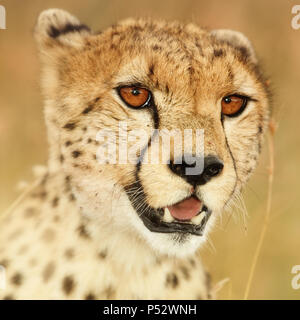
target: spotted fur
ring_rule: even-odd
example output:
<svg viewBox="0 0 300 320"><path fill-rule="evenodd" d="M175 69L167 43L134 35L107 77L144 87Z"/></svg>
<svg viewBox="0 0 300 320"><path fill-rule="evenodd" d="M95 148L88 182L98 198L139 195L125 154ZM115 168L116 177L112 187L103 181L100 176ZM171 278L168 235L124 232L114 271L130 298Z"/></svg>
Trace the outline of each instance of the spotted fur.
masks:
<svg viewBox="0 0 300 320"><path fill-rule="evenodd" d="M210 299L213 295L210 280L195 252L206 241L206 237L217 218L237 196L255 168L268 121L269 109L268 91L249 40L242 34L229 30L204 30L195 25L143 19L127 19L98 34L92 33L88 27L63 10L53 9L41 12L35 30L42 66L42 88L45 99L45 113L49 142L49 159L47 170L23 196L15 208L0 218L0 264L6 267L7 289L0 292L1 299ZM150 129L201 128L205 129L205 153L217 155L225 164L221 175L196 190L213 211L203 236L154 233L147 229L134 209L125 190L139 181L143 189L147 205L157 208L183 199L190 191L190 184L174 174L164 165L104 164L99 164L96 155L101 142L97 141L96 134L101 129L110 129L117 133L119 121L126 121L129 129ZM156 103L151 110L133 110L125 106L115 91L117 86L130 83L141 83L152 91ZM231 93L244 93L254 98L238 118L222 118L220 111L220 99Z"/></svg>

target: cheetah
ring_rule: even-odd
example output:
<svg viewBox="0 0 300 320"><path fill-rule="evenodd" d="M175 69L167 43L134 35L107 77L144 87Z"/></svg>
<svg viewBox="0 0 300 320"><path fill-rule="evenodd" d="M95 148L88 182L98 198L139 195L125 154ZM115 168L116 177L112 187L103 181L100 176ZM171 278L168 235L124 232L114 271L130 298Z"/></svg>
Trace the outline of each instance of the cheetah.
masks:
<svg viewBox="0 0 300 320"><path fill-rule="evenodd" d="M45 171L25 192L13 207L0 218L0 263L6 270L6 287L0 290L0 299L210 299L216 297L208 274L197 252L207 241L207 236L224 211L234 203L256 166L269 120L270 94L255 52L247 37L237 31L203 29L194 24L147 19L126 19L97 34L65 10L49 9L39 15L34 32L41 63L41 82L49 146L49 160ZM188 129L194 138L198 129L202 130L202 148L199 153L193 138L189 151L184 151L178 161L175 150L182 149L172 140L168 162L146 162L154 148L154 135L161 142L160 131L175 130L182 134ZM133 130L144 132L145 140L133 153L133 161L120 162L121 153L116 152L116 161L110 161L114 154L107 151L120 150L121 139L128 141L128 147L135 148L136 142L129 135ZM98 132L109 132L105 140ZM127 126L120 130L120 123Z"/></svg>

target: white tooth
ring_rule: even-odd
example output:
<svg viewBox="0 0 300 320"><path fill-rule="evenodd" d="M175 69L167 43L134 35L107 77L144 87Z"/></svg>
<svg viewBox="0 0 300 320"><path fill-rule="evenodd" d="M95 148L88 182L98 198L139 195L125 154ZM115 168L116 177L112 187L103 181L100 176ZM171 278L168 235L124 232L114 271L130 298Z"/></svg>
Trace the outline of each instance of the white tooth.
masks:
<svg viewBox="0 0 300 320"><path fill-rule="evenodd" d="M200 224L205 216L205 212L200 212L199 214L191 219L191 221L193 224L200 225Z"/></svg>
<svg viewBox="0 0 300 320"><path fill-rule="evenodd" d="M164 214L163 221L168 222L166 223L170 223L174 221L174 219L171 214L168 208L166 207L164 210Z"/></svg>

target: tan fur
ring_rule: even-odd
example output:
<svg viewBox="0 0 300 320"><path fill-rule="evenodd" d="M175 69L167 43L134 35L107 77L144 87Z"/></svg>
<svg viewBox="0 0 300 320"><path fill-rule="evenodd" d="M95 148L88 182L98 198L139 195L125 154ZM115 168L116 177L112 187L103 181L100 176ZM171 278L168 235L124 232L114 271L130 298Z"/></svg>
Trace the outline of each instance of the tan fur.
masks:
<svg viewBox="0 0 300 320"><path fill-rule="evenodd" d="M50 148L47 172L15 209L0 221L0 264L5 264L7 273L7 289L0 292L0 298L31 299L115 299L208 299L212 293L207 281L207 275L194 252L206 241L206 236L218 217L235 199L255 168L268 119L268 94L252 47L247 38L240 33L228 30L207 31L192 24L185 25L175 22L128 19L98 34L93 34L74 17L62 10L52 9L42 13L37 22L35 34L42 62L42 87L45 98L45 112ZM95 138L99 129L110 129L118 134L118 121L126 121L129 129L146 129L149 135L154 126L150 112L127 108L114 90L118 85L141 83L153 93L159 116L159 129L194 129L201 128L205 130L205 154L217 155L224 163L223 173L206 184L197 187L197 194L213 211L203 237L195 236L178 237L174 234L153 233L146 228L132 206L124 189L136 181L136 164L98 164L96 154L101 143ZM145 164L140 167L139 177L149 206L158 208L177 202L191 194L191 187L187 182L171 173L165 164ZM223 97L235 93L248 95L254 98L239 117L220 120L220 102ZM66 31L67 24L79 27L72 31Z"/></svg>

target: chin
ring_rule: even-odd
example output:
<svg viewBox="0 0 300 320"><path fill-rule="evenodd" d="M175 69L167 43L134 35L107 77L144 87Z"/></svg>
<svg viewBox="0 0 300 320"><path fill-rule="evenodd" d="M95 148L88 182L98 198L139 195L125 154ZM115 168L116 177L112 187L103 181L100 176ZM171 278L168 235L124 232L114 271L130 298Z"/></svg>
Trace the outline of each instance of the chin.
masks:
<svg viewBox="0 0 300 320"><path fill-rule="evenodd" d="M197 250L204 244L206 240L206 236L201 236L201 237L189 234L177 233L164 234L160 233L153 233L145 235L145 237L147 242L158 255L164 255L182 258L188 257L194 255Z"/></svg>

